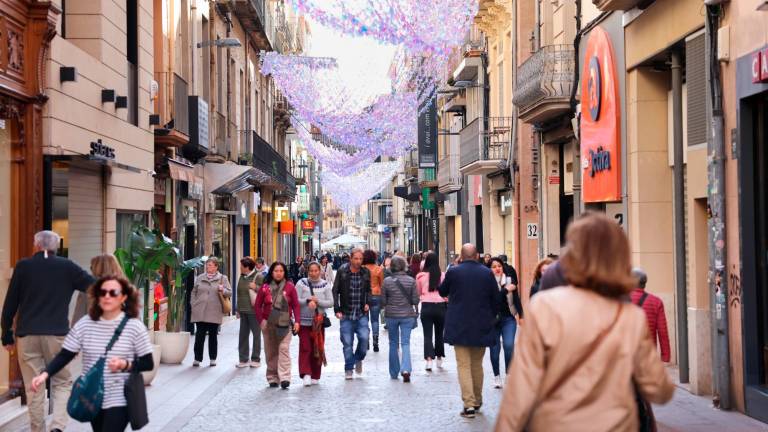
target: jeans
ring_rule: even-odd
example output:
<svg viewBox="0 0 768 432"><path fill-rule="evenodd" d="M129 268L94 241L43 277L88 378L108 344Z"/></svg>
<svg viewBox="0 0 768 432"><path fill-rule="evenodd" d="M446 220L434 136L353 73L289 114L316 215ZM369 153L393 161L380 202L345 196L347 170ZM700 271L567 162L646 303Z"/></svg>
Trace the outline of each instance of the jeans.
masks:
<svg viewBox="0 0 768 432"><path fill-rule="evenodd" d="M379 329L380 323L379 318L381 310L381 296L371 296L370 319L374 339L378 339L379 333Z"/></svg>
<svg viewBox="0 0 768 432"><path fill-rule="evenodd" d="M368 316L364 315L357 320L353 320L343 317L340 322L340 338L343 345L343 351L345 362L345 371L353 370L356 362L364 360L367 351L369 335ZM357 335L358 342L356 350L353 351L354 336Z"/></svg>
<svg viewBox="0 0 768 432"><path fill-rule="evenodd" d="M422 326L424 337L424 359L433 359L437 357L441 358L445 357L444 342L444 330L445 316L447 309L447 303L431 303L427 302L422 304L421 315ZM434 331L434 346L433 343L433 329Z"/></svg>
<svg viewBox="0 0 768 432"><path fill-rule="evenodd" d="M209 335L208 346L209 360L216 360L217 356L217 340L219 324L202 322L196 322L196 331L194 345L194 359L200 363L203 359L203 352L206 335Z"/></svg>
<svg viewBox="0 0 768 432"><path fill-rule="evenodd" d="M496 376L500 376L500 368L499 359L503 340L503 344L505 363L505 371L508 369L512 359L514 351L514 344L517 327L517 323L514 317L507 317L502 319L498 326L500 332L499 339L494 346L490 348L491 361L494 374Z"/></svg>
<svg viewBox="0 0 768 432"><path fill-rule="evenodd" d="M410 346L410 340L411 332L415 326L416 322L416 317L410 317L406 318L386 318L389 335L389 371L391 378L396 379L400 373L410 373L412 369L411 365ZM398 354L398 344L400 347L401 355ZM403 359L401 365L400 355Z"/></svg>

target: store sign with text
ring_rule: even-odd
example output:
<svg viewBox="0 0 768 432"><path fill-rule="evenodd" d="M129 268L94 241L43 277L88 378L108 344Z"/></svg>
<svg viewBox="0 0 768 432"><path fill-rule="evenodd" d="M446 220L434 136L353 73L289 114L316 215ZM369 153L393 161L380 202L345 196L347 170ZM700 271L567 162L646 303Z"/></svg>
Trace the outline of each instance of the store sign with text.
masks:
<svg viewBox="0 0 768 432"><path fill-rule="evenodd" d="M609 34L599 26L591 31L587 45L581 87L581 145L583 202L612 202L621 200L621 102L619 98L619 83L614 58L614 53Z"/></svg>
<svg viewBox="0 0 768 432"><path fill-rule="evenodd" d="M752 61L751 74L753 83L759 83L768 82L768 47L766 47L752 54Z"/></svg>
<svg viewBox="0 0 768 432"><path fill-rule="evenodd" d="M437 164L437 103L436 97L426 102L428 106L421 106L421 113L418 119L418 164L419 168L435 168Z"/></svg>
<svg viewBox="0 0 768 432"><path fill-rule="evenodd" d="M301 223L302 230L306 232L310 232L314 231L315 227L316 224L314 220L308 219L307 220L303 220Z"/></svg>

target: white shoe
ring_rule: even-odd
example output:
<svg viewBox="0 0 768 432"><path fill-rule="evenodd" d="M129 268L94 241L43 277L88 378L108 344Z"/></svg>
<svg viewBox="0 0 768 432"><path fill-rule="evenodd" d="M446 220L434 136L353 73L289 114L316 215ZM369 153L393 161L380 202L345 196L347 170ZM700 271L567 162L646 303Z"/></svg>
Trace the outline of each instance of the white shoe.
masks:
<svg viewBox="0 0 768 432"><path fill-rule="evenodd" d="M211 359L210 364L211 367L215 367L217 365L217 361L216 360L212 360Z"/></svg>
<svg viewBox="0 0 768 432"><path fill-rule="evenodd" d="M250 367L253 368L259 368L261 365L259 361L251 361L250 363Z"/></svg>
<svg viewBox="0 0 768 432"><path fill-rule="evenodd" d="M249 366L249 363L247 362L240 362L236 364L236 368L245 368Z"/></svg>
<svg viewBox="0 0 768 432"><path fill-rule="evenodd" d="M352 370L348 370L346 371L345 372L345 380L352 380L353 378L353 372Z"/></svg>
<svg viewBox="0 0 768 432"><path fill-rule="evenodd" d="M315 379L311 379L311 385L317 385L319 384L319 380Z"/></svg>
<svg viewBox="0 0 768 432"><path fill-rule="evenodd" d="M494 377L494 387L498 389L501 389L502 387L502 381L500 376L498 375Z"/></svg>
<svg viewBox="0 0 768 432"><path fill-rule="evenodd" d="M309 375L305 375L303 379L303 385L307 387L311 385L311 379Z"/></svg>
<svg viewBox="0 0 768 432"><path fill-rule="evenodd" d="M200 365L200 361L194 360L192 366L195 367L199 367Z"/></svg>
<svg viewBox="0 0 768 432"><path fill-rule="evenodd" d="M432 371L432 360L426 360L426 364L425 369L430 372Z"/></svg>
<svg viewBox="0 0 768 432"><path fill-rule="evenodd" d="M443 359L441 357L437 357L436 361L436 365L438 369L442 369L443 367Z"/></svg>

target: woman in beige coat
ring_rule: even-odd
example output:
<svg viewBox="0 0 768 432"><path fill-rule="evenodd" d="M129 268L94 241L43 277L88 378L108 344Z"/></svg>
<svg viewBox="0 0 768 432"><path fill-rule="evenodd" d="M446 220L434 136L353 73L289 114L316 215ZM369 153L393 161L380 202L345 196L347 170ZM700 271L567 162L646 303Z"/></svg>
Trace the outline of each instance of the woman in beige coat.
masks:
<svg viewBox="0 0 768 432"><path fill-rule="evenodd" d="M222 324L223 310L223 304L219 294L231 299L232 291L228 278L219 272L219 261L214 257L210 257L206 263L206 272L196 277L191 295L191 321L196 324L196 330L194 346L194 359L193 366L198 367L203 359L203 351L206 335L208 335L208 350L211 366L216 366L218 327Z"/></svg>
<svg viewBox="0 0 768 432"><path fill-rule="evenodd" d="M573 223L567 231L567 245L561 263L570 286L543 291L536 295L526 313L526 326L521 330L514 358L507 379L504 396L496 426L496 431L637 431L639 426L638 413L633 384L648 402L665 403L673 397L674 387L648 334L648 329L643 311L625 300L636 282L631 278L630 251L628 241L623 231L612 219L600 214L588 214Z"/></svg>

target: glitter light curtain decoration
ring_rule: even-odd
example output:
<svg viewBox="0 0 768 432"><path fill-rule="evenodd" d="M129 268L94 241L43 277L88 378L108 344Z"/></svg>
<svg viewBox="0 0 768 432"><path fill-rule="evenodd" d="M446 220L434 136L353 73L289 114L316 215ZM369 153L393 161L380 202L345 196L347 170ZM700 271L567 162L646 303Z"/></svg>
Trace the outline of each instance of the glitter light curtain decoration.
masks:
<svg viewBox="0 0 768 432"><path fill-rule="evenodd" d="M392 162L374 163L362 170L350 176L340 176L331 172L321 172L321 179L325 192L329 194L336 204L345 211L353 209L366 201L379 192L388 184L401 168L401 162Z"/></svg>

